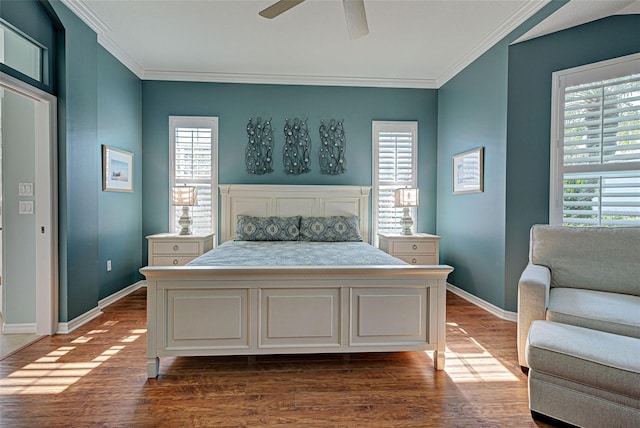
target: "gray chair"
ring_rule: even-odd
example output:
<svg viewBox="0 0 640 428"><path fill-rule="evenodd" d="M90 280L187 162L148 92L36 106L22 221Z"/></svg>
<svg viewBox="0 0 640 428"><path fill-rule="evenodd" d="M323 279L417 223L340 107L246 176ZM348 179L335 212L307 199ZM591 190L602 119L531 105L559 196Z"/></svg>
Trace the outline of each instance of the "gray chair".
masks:
<svg viewBox="0 0 640 428"><path fill-rule="evenodd" d="M529 263L522 274L518 286L518 355L520 366L529 369L529 403L532 411L579 426L640 426L640 227L598 228L536 225L531 228Z"/></svg>

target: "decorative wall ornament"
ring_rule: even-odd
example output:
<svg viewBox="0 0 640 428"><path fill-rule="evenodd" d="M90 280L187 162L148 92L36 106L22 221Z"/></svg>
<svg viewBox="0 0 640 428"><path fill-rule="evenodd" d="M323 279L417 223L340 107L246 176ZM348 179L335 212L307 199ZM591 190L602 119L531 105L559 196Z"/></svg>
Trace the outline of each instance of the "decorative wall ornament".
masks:
<svg viewBox="0 0 640 428"><path fill-rule="evenodd" d="M302 121L301 119L295 118L291 124L289 119L285 119L284 133L285 139L283 154L284 171L288 174L293 175L297 175L310 172L310 158L311 142L307 125L307 120Z"/></svg>
<svg viewBox="0 0 640 428"><path fill-rule="evenodd" d="M246 127L248 140L245 152L245 160L247 172L251 174L256 174L260 175L272 172L273 129L271 125L271 118L263 123L261 118L257 116L255 125L253 122L253 118L249 118L249 121Z"/></svg>
<svg viewBox="0 0 640 428"><path fill-rule="evenodd" d="M339 121L331 119L327 125L322 120L319 131L321 142L319 156L320 169L322 174L338 175L346 172L346 160L345 155L346 145L345 132L343 126L343 120Z"/></svg>

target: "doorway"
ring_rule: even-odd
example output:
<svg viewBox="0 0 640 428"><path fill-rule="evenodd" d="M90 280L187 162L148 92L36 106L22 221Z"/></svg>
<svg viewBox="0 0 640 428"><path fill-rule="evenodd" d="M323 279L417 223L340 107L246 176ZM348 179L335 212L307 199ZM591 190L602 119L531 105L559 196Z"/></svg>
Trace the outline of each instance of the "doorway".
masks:
<svg viewBox="0 0 640 428"><path fill-rule="evenodd" d="M0 72L0 89L3 93L0 115L1 184L2 234L2 259L0 276L2 280L0 311L2 315L2 335L25 334L49 335L56 333L58 322L57 190L56 97ZM15 150L16 139L26 147ZM15 169L18 161L27 166ZM9 144L15 145L9 150Z"/></svg>

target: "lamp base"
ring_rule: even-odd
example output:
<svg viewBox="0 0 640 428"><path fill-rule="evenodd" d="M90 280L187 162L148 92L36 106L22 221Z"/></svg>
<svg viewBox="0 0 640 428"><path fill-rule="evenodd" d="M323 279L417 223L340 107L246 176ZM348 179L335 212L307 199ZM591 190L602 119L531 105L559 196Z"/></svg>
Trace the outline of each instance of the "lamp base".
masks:
<svg viewBox="0 0 640 428"><path fill-rule="evenodd" d="M404 207L403 212L403 216L401 220L401 222L403 227L402 231L402 235L413 235L412 227L414 223L410 215L410 208L408 207Z"/></svg>
<svg viewBox="0 0 640 428"><path fill-rule="evenodd" d="M178 235L191 235L192 233L191 224L192 226L192 220L189 214L189 206L182 206L183 211L181 216L179 219L178 224L182 227Z"/></svg>

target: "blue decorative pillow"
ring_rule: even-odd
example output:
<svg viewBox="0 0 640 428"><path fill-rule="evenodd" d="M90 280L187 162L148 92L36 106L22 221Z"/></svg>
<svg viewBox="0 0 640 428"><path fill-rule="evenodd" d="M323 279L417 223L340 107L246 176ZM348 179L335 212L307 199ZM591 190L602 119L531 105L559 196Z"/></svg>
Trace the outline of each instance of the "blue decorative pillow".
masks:
<svg viewBox="0 0 640 428"><path fill-rule="evenodd" d="M338 242L347 241L362 241L362 238L359 227L359 218L356 216L332 216L328 217L301 217L300 224L300 239L308 241Z"/></svg>
<svg viewBox="0 0 640 428"><path fill-rule="evenodd" d="M237 218L236 236L235 240L252 241L295 241L299 239L299 226L300 216L284 217L256 217L240 215Z"/></svg>

